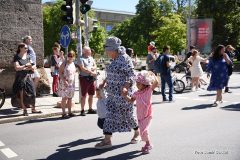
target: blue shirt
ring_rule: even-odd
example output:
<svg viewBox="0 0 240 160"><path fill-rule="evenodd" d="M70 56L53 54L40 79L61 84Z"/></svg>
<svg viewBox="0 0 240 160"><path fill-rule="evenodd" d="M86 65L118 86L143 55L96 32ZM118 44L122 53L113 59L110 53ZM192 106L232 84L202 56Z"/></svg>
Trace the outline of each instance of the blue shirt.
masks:
<svg viewBox="0 0 240 160"><path fill-rule="evenodd" d="M32 47L29 45L28 46L28 51L27 52L32 62L36 65L36 54Z"/></svg>
<svg viewBox="0 0 240 160"><path fill-rule="evenodd" d="M166 54L161 55L163 56L163 62L161 68L162 66L162 71L161 75L169 75L170 76L171 75L171 71L170 67L167 67L167 62L170 62L170 57Z"/></svg>

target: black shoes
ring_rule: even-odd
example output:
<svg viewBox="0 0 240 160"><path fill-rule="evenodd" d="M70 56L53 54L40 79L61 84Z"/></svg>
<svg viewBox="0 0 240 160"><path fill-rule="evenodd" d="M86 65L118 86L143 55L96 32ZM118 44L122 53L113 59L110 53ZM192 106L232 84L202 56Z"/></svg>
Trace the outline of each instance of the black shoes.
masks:
<svg viewBox="0 0 240 160"><path fill-rule="evenodd" d="M59 97L57 93L53 93L53 97Z"/></svg>
<svg viewBox="0 0 240 160"><path fill-rule="evenodd" d="M88 114L96 114L97 113L96 110L90 109L88 110Z"/></svg>
<svg viewBox="0 0 240 160"><path fill-rule="evenodd" d="M229 87L225 87L225 93L232 93L229 89Z"/></svg>
<svg viewBox="0 0 240 160"><path fill-rule="evenodd" d="M80 116L86 116L86 114L84 110L83 109L80 113Z"/></svg>
<svg viewBox="0 0 240 160"><path fill-rule="evenodd" d="M97 113L96 110L90 109L89 109L87 113L88 114L96 114ZM84 110L82 110L80 114L80 116L86 116L86 114Z"/></svg>

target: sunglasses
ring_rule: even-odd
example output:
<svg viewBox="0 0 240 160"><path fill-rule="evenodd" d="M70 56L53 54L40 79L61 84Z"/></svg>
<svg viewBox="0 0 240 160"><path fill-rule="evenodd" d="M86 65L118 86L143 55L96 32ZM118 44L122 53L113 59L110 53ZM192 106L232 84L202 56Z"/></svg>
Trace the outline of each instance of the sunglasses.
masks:
<svg viewBox="0 0 240 160"><path fill-rule="evenodd" d="M73 58L73 55L68 55L69 58Z"/></svg>

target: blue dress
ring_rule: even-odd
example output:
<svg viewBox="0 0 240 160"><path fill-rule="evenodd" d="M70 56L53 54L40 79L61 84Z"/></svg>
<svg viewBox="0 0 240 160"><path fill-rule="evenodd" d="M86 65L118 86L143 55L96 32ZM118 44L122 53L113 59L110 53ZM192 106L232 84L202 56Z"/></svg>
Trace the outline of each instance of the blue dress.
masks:
<svg viewBox="0 0 240 160"><path fill-rule="evenodd" d="M207 66L207 72L211 73L211 76L210 83L207 89L209 91L214 91L223 89L227 84L228 78L228 71L227 64L225 60L226 59L221 58L217 60L210 59L209 62L209 64Z"/></svg>

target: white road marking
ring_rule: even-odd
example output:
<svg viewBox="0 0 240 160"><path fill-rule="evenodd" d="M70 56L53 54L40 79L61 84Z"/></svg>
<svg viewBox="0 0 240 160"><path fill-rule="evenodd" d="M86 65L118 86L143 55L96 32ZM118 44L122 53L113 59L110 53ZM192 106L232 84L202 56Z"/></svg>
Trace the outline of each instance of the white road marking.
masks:
<svg viewBox="0 0 240 160"><path fill-rule="evenodd" d="M0 143L0 147L5 146L5 145L1 140Z"/></svg>
<svg viewBox="0 0 240 160"><path fill-rule="evenodd" d="M9 148L3 148L5 149L1 149L0 151L8 158L11 158L19 156Z"/></svg>

